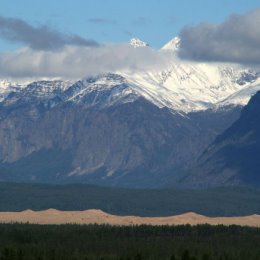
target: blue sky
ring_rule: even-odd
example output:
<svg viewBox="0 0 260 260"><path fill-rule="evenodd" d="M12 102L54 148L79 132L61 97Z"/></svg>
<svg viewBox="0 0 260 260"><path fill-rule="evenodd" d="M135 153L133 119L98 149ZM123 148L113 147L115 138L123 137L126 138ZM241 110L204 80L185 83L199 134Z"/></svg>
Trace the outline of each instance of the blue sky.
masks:
<svg viewBox="0 0 260 260"><path fill-rule="evenodd" d="M178 34L181 29L186 25L195 25L201 22L206 21L214 23L220 23L228 16L233 13L241 14L260 6L259 0L181 0L177 1L173 0L133 0L129 1L119 0L34 0L1 0L0 16L17 18L22 19L31 24L37 26L44 24L64 33L77 34L85 38L90 38L102 43L126 42L133 37L137 37L147 42L153 47L158 48ZM6 50L21 47L5 40L0 40L0 50Z"/></svg>

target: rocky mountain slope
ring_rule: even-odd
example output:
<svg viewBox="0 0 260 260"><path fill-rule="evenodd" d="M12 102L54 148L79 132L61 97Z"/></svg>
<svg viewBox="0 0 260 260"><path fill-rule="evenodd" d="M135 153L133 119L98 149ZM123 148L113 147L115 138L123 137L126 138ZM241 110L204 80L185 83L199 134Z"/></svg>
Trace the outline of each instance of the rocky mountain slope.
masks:
<svg viewBox="0 0 260 260"><path fill-rule="evenodd" d="M5 81L1 81L0 120L0 180L5 181L65 182L80 182L137 187L157 187L173 184L190 168L208 145L238 118L241 108L260 87L259 73L236 65L191 63L178 60L177 56L179 41L175 39L159 51L167 54L170 62L167 70L135 71L123 71L99 75L75 81L52 80L38 81L27 84L15 84ZM136 40L131 42L135 47L150 48Z"/></svg>
<svg viewBox="0 0 260 260"><path fill-rule="evenodd" d="M260 186L260 163L259 159L260 149L260 92L258 92L243 109L240 117L231 127L224 131L224 133L217 137L213 144L206 150L198 161L199 165L188 177L184 179L185 185L202 187L209 186L232 185L239 185Z"/></svg>
<svg viewBox="0 0 260 260"><path fill-rule="evenodd" d="M201 113L194 113L187 117L177 114L173 114L168 108L160 109L143 98L139 98L133 102L123 103L100 109L94 106L71 102L65 104L59 100L30 102L15 103L2 108L0 114L0 139L2 144L0 152L2 160L1 168L1 180L64 182L87 182L115 184L121 185L147 187L165 184L169 182L169 178L173 179L178 169L190 164L197 158L198 152L202 152L215 136L229 125L232 118L236 118L239 110L221 111L209 111Z"/></svg>

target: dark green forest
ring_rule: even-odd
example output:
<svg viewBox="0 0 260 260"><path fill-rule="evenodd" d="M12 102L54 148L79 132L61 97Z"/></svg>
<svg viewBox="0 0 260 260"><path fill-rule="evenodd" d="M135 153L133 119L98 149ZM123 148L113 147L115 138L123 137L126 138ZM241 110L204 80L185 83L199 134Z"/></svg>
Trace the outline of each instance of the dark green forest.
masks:
<svg viewBox="0 0 260 260"><path fill-rule="evenodd" d="M193 227L189 225L181 226L130 226L120 227L104 225L41 225L19 224L0 224L0 259L5 260L116 260L222 260L260 260L260 229L254 228L234 226L219 226L201 225Z"/></svg>
<svg viewBox="0 0 260 260"><path fill-rule="evenodd" d="M19 211L28 209L37 210L42 210L52 208L60 210L75 210L100 209L111 214L122 215L161 216L174 215L184 213L191 211L208 216L238 216L256 214L260 214L260 190L256 190L247 188L219 188L204 190L185 190L171 189L157 190L149 189L145 190L139 189L133 189L113 188L84 185L60 185L9 183L0 183L0 211Z"/></svg>

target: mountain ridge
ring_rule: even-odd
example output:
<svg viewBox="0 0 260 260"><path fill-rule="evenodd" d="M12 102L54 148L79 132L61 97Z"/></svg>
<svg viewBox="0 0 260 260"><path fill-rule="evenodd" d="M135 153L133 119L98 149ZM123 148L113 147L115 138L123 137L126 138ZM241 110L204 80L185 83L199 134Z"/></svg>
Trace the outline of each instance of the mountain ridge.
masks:
<svg viewBox="0 0 260 260"><path fill-rule="evenodd" d="M236 65L188 62L179 60L177 56L178 48L171 50L160 50L169 60L168 70L123 71L100 74L74 81L52 80L42 80L23 85L14 85L4 82L1 90L0 111L0 179L11 181L48 182L59 183L78 182L127 187L159 187L172 185L193 166L197 159L210 144L239 117L240 110L260 87L259 73ZM169 45L181 44L175 39Z"/></svg>
<svg viewBox="0 0 260 260"><path fill-rule="evenodd" d="M167 57L167 63L164 68L146 69L141 71L131 70L122 70L101 74L91 77L86 77L81 79L68 81L58 80L42 80L24 84L13 83L6 80L2 80L0 86L0 92L1 96L0 103L3 103L12 94L18 93L26 95L30 95L29 89L33 86L38 86L38 93L46 97L45 89L48 89L49 96L56 95L59 99L59 93L68 92L73 89L78 96L83 98L84 93L88 94L91 90L97 93L102 91L106 92L109 85L125 83L126 87L116 92L111 92L111 96L112 104L116 95L120 96L120 92L128 91L135 95L146 99L161 108L166 106L174 112L185 113L210 109L216 109L230 105L239 106L244 106L249 101L250 97L260 89L260 83L259 72L236 64L218 63L206 63L185 61L178 58L179 47L181 44L181 39L175 37L157 52ZM132 39L130 44L133 48L146 47L149 45L138 39ZM78 94L75 85L82 85L78 89ZM67 100L63 97L63 102L69 101L69 95Z"/></svg>
<svg viewBox="0 0 260 260"><path fill-rule="evenodd" d="M184 183L190 183L190 185L201 187L209 186L215 186L220 184L225 185L239 185L260 186L260 177L259 172L260 168L258 156L260 149L260 122L259 118L260 110L260 92L258 91L250 100L248 104L242 109L240 117L228 128L221 134L214 141L204 152L199 159L196 168L184 179Z"/></svg>

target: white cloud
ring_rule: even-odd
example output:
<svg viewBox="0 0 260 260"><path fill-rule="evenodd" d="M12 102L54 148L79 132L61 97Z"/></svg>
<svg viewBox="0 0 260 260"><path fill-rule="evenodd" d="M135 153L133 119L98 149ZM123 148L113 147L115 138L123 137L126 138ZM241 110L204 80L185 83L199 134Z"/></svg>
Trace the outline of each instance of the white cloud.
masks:
<svg viewBox="0 0 260 260"><path fill-rule="evenodd" d="M167 65L169 61L167 53L158 51L147 47L143 48L134 48L128 44L115 44L113 45L107 45L96 47L74 46L65 46L62 50L56 51L33 50L30 48L25 48L12 52L4 52L0 53L0 77L5 78L61 78L75 79L96 74L108 72L115 72L119 70L138 70L138 71L158 68L162 69Z"/></svg>

